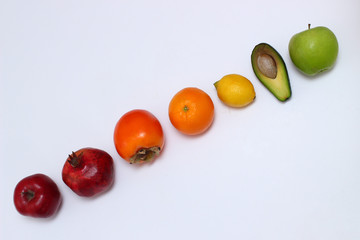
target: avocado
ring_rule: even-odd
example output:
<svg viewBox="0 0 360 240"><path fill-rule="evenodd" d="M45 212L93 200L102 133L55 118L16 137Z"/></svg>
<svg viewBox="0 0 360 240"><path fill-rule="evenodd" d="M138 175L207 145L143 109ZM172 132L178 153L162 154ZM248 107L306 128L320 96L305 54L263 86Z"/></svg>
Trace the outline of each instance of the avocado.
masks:
<svg viewBox="0 0 360 240"><path fill-rule="evenodd" d="M288 75L287 69L285 63L280 55L273 47L266 43L261 43L256 45L252 52L251 57L251 61L254 72L257 77L266 88L279 100L283 102L291 97L291 88Z"/></svg>

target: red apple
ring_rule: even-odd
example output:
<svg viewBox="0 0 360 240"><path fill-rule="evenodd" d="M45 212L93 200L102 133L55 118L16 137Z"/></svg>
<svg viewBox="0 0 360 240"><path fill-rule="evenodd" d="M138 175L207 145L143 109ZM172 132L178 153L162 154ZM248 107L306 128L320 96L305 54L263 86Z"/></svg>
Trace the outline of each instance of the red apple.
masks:
<svg viewBox="0 0 360 240"><path fill-rule="evenodd" d="M114 169L113 160L111 156L106 152L102 150L93 148L84 148L72 153L67 159L63 167L62 174L62 178L65 184L77 194L84 197L91 197L99 194L109 189L114 181Z"/></svg>
<svg viewBox="0 0 360 240"><path fill-rule="evenodd" d="M20 214L37 218L46 218L54 215L58 210L62 200L60 192L55 182L49 177L43 174L35 174L22 179L16 186L14 192L14 203L17 210Z"/></svg>

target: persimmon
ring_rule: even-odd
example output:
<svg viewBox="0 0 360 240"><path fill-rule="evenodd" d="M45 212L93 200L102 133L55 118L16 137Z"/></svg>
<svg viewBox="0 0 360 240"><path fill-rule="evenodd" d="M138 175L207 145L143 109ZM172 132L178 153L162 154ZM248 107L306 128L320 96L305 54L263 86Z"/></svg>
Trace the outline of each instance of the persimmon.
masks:
<svg viewBox="0 0 360 240"><path fill-rule="evenodd" d="M189 87L183 89L174 95L170 102L168 110L169 117L172 124L178 131L187 135L197 135L202 133L206 131L211 125L213 121L214 117L214 105L212 100L209 95L202 90L198 88L193 87Z"/></svg>
<svg viewBox="0 0 360 240"><path fill-rule="evenodd" d="M148 111L139 109L135 109L124 114L117 123L114 132L114 141L115 147L119 155L125 160L132 164L135 163L144 163L153 161L161 152L164 146L164 135L162 127L158 119L153 114Z"/></svg>

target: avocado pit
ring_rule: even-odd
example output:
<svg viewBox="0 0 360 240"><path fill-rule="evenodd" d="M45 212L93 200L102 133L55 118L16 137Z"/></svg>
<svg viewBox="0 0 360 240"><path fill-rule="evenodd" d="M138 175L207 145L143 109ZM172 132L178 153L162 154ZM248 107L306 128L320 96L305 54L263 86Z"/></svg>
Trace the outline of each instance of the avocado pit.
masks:
<svg viewBox="0 0 360 240"><path fill-rule="evenodd" d="M277 74L277 68L276 63L272 56L268 55L270 54L263 53L258 55L257 62L258 67L262 74L269 78L274 79L276 78Z"/></svg>

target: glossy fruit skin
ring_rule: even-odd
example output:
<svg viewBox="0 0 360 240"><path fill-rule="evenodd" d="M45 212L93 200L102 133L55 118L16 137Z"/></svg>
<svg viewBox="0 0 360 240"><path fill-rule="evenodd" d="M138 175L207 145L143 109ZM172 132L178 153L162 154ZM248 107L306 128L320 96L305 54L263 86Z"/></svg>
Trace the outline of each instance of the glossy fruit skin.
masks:
<svg viewBox="0 0 360 240"><path fill-rule="evenodd" d="M106 191L110 188L114 181L114 165L112 157L106 152L102 150L94 148L82 148L73 153L67 158L62 170L62 178L65 184L74 192L78 195L84 197L91 197L96 196Z"/></svg>
<svg viewBox="0 0 360 240"><path fill-rule="evenodd" d="M153 161L160 154L164 147L165 141L163 129L158 119L153 114L146 110L140 109L134 109L124 114L118 121L114 130L114 141L115 147L118 153L123 159L132 164L135 163L144 163ZM145 151L144 155L138 156L143 151Z"/></svg>
<svg viewBox="0 0 360 240"><path fill-rule="evenodd" d="M211 127L214 117L214 105L209 95L202 90L198 88L192 87L188 87L181 90L173 96L171 100L168 108L169 118L173 126L179 131L184 134L189 135L198 135L203 133Z"/></svg>
<svg viewBox="0 0 360 240"><path fill-rule="evenodd" d="M16 208L19 213L25 216L28 216L36 218L47 218L53 216L58 210L61 204L62 200L61 194L55 182L51 178L46 175L38 173L24 178L16 185L14 192L13 200Z"/></svg>
<svg viewBox="0 0 360 240"><path fill-rule="evenodd" d="M291 39L289 43L289 52L291 59L294 64L299 70L307 75L312 76L332 68L336 61L338 54L338 48L339 48L337 39L334 33L329 29L325 27L314 27L294 35Z"/></svg>
<svg viewBox="0 0 360 240"><path fill-rule="evenodd" d="M239 108L244 107L248 105L254 101L256 95L255 90L252 84L248 79L243 76L236 74L230 74L225 76L218 81L214 83L215 88L216 88L219 99L225 104L231 107Z"/></svg>

